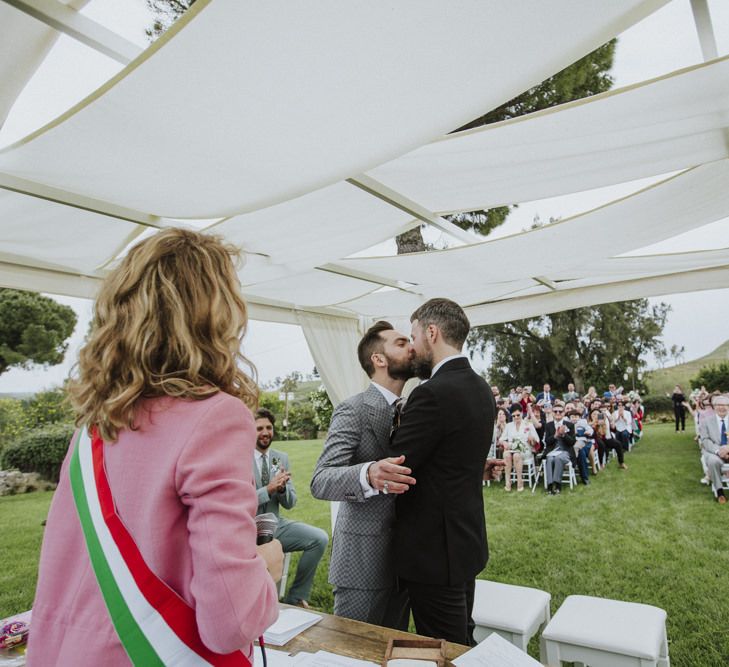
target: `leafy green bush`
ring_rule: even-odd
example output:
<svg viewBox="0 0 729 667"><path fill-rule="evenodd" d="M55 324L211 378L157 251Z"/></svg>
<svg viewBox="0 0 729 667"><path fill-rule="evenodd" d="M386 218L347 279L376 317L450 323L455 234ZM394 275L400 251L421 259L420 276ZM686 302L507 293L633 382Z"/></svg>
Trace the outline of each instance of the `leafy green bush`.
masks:
<svg viewBox="0 0 729 667"><path fill-rule="evenodd" d="M314 421L320 431L325 431L329 429L333 411L333 405L323 385L315 391L310 393L309 396L314 413Z"/></svg>
<svg viewBox="0 0 729 667"><path fill-rule="evenodd" d="M283 415L284 411L284 402L278 398L280 392L276 391L266 391L260 393L259 400L259 405L261 408L265 408L273 412L277 419Z"/></svg>
<svg viewBox="0 0 729 667"><path fill-rule="evenodd" d="M67 394L62 387L36 393L32 398L23 401L24 422L27 428L34 429L45 425L57 423L71 423L74 419L74 413L67 399Z"/></svg>
<svg viewBox="0 0 729 667"><path fill-rule="evenodd" d="M312 439L316 438L318 426L315 420L315 415L313 407L310 402L302 402L291 405L289 411L289 431L294 431L301 439Z"/></svg>
<svg viewBox="0 0 729 667"><path fill-rule="evenodd" d="M644 396L642 399L643 406L647 415L654 416L660 413L673 412L673 403L670 397L658 394Z"/></svg>
<svg viewBox="0 0 729 667"><path fill-rule="evenodd" d="M698 388L705 386L709 392L717 390L721 391L725 391L729 390L729 361L725 361L716 365L712 365L701 368L697 376L690 381L692 388Z"/></svg>
<svg viewBox="0 0 729 667"><path fill-rule="evenodd" d="M25 430L25 425L23 407L21 401L10 398L5 399L0 399L0 452L11 442Z"/></svg>
<svg viewBox="0 0 729 667"><path fill-rule="evenodd" d="M11 469L16 468L23 472L36 472L49 481L58 482L60 469L68 449L69 443L75 427L71 424L53 424L41 428L29 431L20 436L11 444L5 448L0 459L0 466L4 469Z"/></svg>

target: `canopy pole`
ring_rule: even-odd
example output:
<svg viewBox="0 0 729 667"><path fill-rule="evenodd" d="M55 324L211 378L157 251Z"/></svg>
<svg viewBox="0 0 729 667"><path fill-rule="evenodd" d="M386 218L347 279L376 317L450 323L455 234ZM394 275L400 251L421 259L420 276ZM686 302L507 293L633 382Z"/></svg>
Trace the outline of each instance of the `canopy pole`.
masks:
<svg viewBox="0 0 729 667"><path fill-rule="evenodd" d="M126 65L137 57L143 49L70 7L57 0L1 0L13 7L84 44L124 65Z"/></svg>
<svg viewBox="0 0 729 667"><path fill-rule="evenodd" d="M691 6L704 61L708 61L718 57L718 52L715 35L708 5L708 0L691 0Z"/></svg>

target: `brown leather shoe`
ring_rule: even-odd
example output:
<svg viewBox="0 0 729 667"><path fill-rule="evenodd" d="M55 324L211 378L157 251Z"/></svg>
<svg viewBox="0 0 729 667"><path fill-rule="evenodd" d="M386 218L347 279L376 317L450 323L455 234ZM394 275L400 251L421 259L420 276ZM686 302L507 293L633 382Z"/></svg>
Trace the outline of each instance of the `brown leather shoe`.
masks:
<svg viewBox="0 0 729 667"><path fill-rule="evenodd" d="M720 496L717 496L717 502L722 505L727 503L727 499L726 496L722 495L718 495Z"/></svg>

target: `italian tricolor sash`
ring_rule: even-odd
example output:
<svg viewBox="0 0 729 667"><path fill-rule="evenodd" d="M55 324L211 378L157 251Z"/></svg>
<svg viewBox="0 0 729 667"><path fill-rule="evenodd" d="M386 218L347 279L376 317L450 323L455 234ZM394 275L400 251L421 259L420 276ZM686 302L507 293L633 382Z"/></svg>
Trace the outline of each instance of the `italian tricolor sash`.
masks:
<svg viewBox="0 0 729 667"><path fill-rule="evenodd" d="M244 653L216 654L205 647L200 638L193 609L150 570L131 536L117 513L105 470L103 440L94 432L91 438L85 428L80 428L74 436L70 473L72 491L88 549L90 560L115 629L133 665L146 667L165 666L189 666L252 667Z"/></svg>

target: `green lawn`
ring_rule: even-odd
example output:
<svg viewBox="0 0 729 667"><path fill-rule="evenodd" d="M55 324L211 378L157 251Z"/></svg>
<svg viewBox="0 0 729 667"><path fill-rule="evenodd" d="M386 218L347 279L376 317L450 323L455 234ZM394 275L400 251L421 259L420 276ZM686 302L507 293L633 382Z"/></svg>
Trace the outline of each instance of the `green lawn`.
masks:
<svg viewBox="0 0 729 667"><path fill-rule="evenodd" d="M713 502L708 488L698 484L701 473L696 446L689 435L676 435L670 425L653 425L635 451L628 456L629 471L619 471L614 462L588 486L557 496L506 493L498 486L484 489L491 558L482 578L541 588L551 593L553 613L568 594L586 594L657 605L667 610L671 661L676 667L729 665L729 636L722 618L729 589L728 509ZM38 493L0 499L0 617L26 609L31 605L42 522L52 494ZM289 454L300 503L287 516L330 529L329 504L312 499L308 492L308 481L321 446L320 441L276 442L276 446ZM327 560L318 570L312 604L331 612L332 596L326 580ZM536 656L535 640L529 650Z"/></svg>

